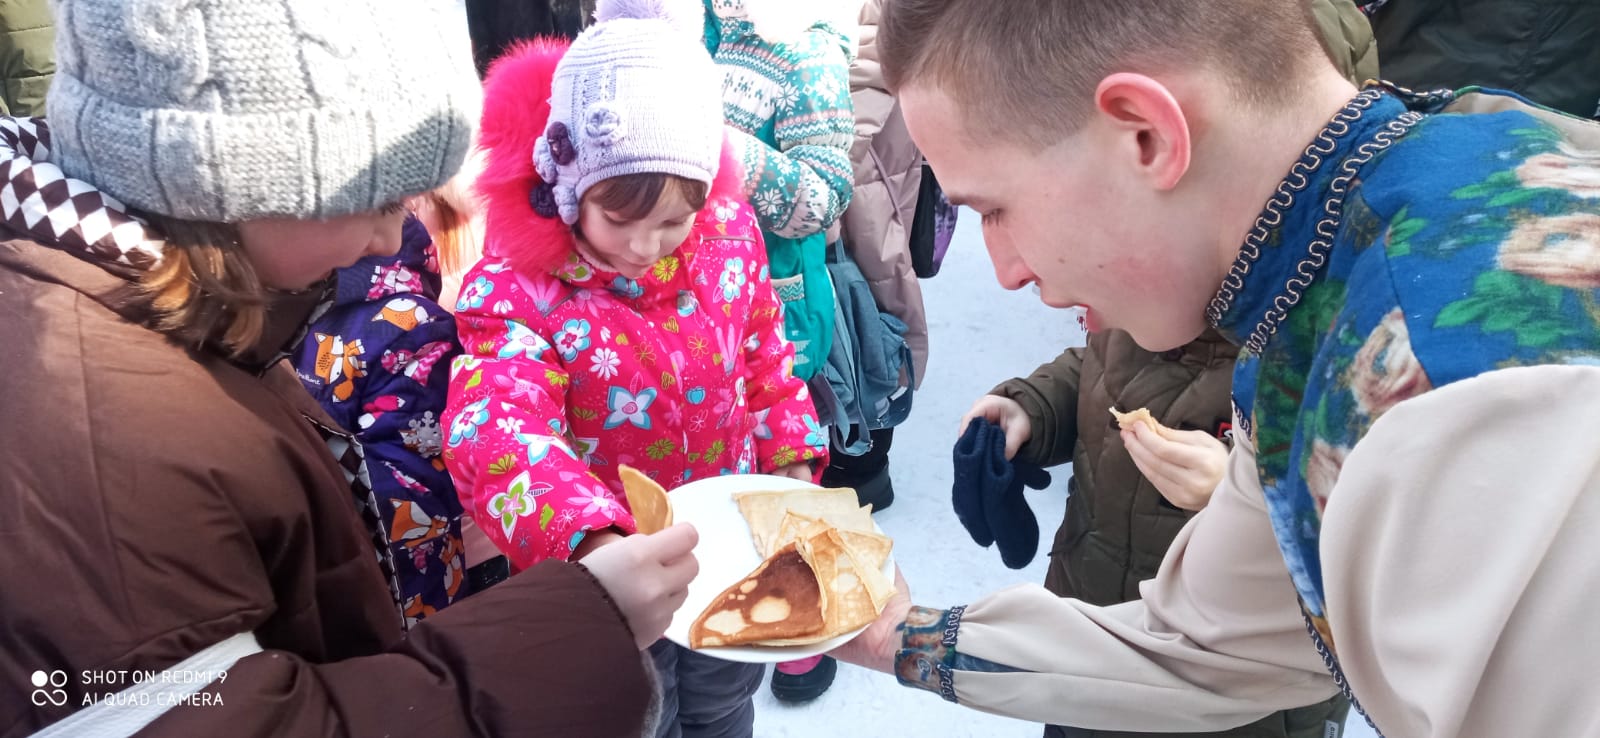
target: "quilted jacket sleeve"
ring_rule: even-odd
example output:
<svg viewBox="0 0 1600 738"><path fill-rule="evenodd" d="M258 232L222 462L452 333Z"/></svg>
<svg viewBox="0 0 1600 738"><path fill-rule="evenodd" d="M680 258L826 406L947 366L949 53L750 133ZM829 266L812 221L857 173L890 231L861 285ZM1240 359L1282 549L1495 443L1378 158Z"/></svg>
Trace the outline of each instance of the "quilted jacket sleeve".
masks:
<svg viewBox="0 0 1600 738"><path fill-rule="evenodd" d="M1043 466L1054 466L1071 460L1078 436L1077 417L1080 377L1086 348L1079 347L1066 350L1056 360L1038 367L1030 377L1011 379L996 387L991 393L1018 402L1027 414L1032 431L1030 439L1018 451L1017 457Z"/></svg>
<svg viewBox="0 0 1600 738"><path fill-rule="evenodd" d="M567 559L588 530L616 527L631 534L635 529L632 516L574 452L565 437L568 376L549 337L515 317L511 286L518 278L500 263L487 262L469 274L458 305L458 320L464 352L452 368L445 457L464 505L488 538L520 569L546 559Z"/></svg>
<svg viewBox="0 0 1600 738"><path fill-rule="evenodd" d="M854 179L850 156L855 124L849 89L848 62L836 39L818 31L807 34L805 42L789 45L790 53L780 60L780 93L773 133L777 146L771 146L749 132L728 128L746 175L746 191L756 209L763 229L781 237L798 238L824 231L840 217L851 199Z"/></svg>

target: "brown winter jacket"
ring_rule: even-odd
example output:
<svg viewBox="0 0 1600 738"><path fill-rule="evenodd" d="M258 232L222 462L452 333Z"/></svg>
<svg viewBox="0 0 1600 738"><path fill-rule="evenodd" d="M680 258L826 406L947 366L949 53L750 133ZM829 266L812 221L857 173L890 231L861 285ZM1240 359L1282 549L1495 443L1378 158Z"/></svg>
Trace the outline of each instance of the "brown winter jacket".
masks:
<svg viewBox="0 0 1600 738"><path fill-rule="evenodd" d="M281 297L273 301L267 337L242 363L183 347L142 325L148 307L127 280L85 259L0 227L0 345L6 346L0 405L0 532L7 543L0 576L0 737L27 736L79 708L88 692L101 696L127 686L85 685L84 671L163 669L234 634L254 632L265 651L237 661L222 682L209 686L223 704L172 708L141 734L163 736L639 736L654 691L626 623L598 584L579 565L544 563L424 621L402 639L400 620L343 472L310 421L321 412L284 363L265 360L291 341L314 307L315 297ZM34 671L65 671L65 706L39 705L30 680Z"/></svg>
<svg viewBox="0 0 1600 738"><path fill-rule="evenodd" d="M886 89L876 47L876 36L881 0L866 0L860 11L858 55L850 68L851 97L856 119L851 155L855 178L853 199L840 220L842 234L851 256L861 270L880 309L902 320L908 326L905 338L912 351L918 385L924 377L928 356L928 329L920 284L914 271L910 247L910 233L922 179L922 156L908 133L896 99Z"/></svg>
<svg viewBox="0 0 1600 738"><path fill-rule="evenodd" d="M1145 406L1163 424L1183 430L1202 430L1225 437L1231 415L1229 388L1237 348L1211 331L1183 348L1158 354L1142 350L1126 332L1108 330L1090 335L1087 346L1070 349L1026 378L1008 380L992 392L1019 402L1031 420L1032 436L1017 457L1046 466L1074 462L1067 513L1053 545L1047 587L1058 595L1075 597L1099 606L1138 599L1138 583L1154 575L1172 541L1191 514L1170 505L1136 467L1122 443L1117 424L1107 409L1131 410Z"/></svg>

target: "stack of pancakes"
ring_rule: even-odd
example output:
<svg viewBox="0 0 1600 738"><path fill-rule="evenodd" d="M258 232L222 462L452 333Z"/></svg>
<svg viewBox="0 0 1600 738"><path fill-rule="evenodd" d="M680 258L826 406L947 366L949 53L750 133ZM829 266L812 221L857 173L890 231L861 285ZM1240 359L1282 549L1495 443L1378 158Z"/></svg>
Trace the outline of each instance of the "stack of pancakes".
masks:
<svg viewBox="0 0 1600 738"><path fill-rule="evenodd" d="M734 498L751 528L753 543L765 559L752 573L717 596L690 627L691 648L745 645L787 646L817 643L860 628L874 621L896 590L882 570L892 547L892 540L875 532L868 507L859 507L853 489L807 489L783 491L739 493Z"/></svg>

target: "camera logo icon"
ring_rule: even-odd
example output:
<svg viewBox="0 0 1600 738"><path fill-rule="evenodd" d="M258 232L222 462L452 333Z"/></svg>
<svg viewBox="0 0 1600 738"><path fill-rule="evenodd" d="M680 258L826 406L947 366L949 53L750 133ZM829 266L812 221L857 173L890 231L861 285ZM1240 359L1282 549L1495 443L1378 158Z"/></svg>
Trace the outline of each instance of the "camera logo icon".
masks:
<svg viewBox="0 0 1600 738"><path fill-rule="evenodd" d="M31 695L32 704L36 706L64 706L67 701L67 692L62 688L66 685L68 678L66 672L61 670L55 670L48 672L37 670L31 676L31 682L35 688Z"/></svg>

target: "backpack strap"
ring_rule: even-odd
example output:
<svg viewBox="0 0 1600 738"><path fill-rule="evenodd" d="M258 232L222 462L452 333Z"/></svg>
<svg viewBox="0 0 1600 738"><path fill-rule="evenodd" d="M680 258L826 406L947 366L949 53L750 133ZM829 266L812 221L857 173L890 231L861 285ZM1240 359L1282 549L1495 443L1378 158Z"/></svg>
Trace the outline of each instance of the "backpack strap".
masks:
<svg viewBox="0 0 1600 738"><path fill-rule="evenodd" d="M100 700L33 734L33 738L122 738L136 734L174 707L188 703L188 699L225 676L238 660L263 651L253 632L243 632L205 648L154 676L121 690L112 698ZM176 678L164 678L159 675L171 675Z"/></svg>

